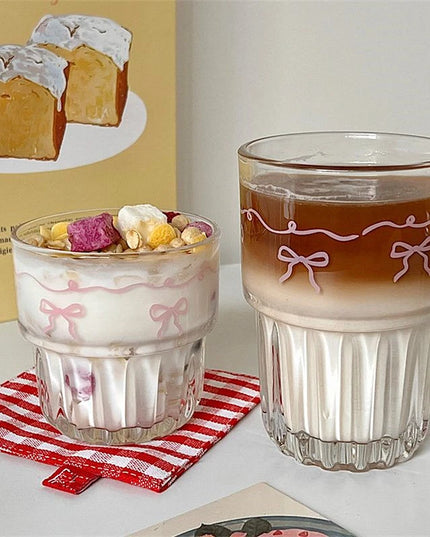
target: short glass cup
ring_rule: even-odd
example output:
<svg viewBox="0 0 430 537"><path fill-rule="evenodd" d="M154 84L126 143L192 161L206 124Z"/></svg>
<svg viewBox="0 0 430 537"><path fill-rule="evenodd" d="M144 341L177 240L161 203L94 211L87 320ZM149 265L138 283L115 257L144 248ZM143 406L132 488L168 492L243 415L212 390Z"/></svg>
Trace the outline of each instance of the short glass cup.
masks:
<svg viewBox="0 0 430 537"><path fill-rule="evenodd" d="M37 379L41 408L46 420L70 438L89 443L107 445L141 443L172 432L190 420L201 396L204 370L205 338L214 325L218 305L219 229L215 224L199 216L187 214L190 219L204 221L213 228L212 235L200 243L160 252L86 253L56 250L29 245L26 240L38 233L40 225L51 226L57 222L71 221L105 212L116 214L116 210L103 209L60 214L32 220L17 227L12 237L19 325L24 337L34 345Z"/></svg>
<svg viewBox="0 0 430 537"><path fill-rule="evenodd" d="M263 421L270 436L283 452L306 464L317 465L325 469L363 471L373 468L386 468L411 457L427 434L430 407L430 138L382 133L338 132L318 132L275 136L249 142L239 149L239 163L241 198L242 268L244 295L251 306L256 310Z"/></svg>

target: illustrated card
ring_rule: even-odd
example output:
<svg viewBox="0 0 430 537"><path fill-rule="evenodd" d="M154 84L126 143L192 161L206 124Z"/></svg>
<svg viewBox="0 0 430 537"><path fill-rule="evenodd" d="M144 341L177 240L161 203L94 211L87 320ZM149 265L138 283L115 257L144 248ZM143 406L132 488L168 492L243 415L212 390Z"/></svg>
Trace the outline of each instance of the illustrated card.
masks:
<svg viewBox="0 0 430 537"><path fill-rule="evenodd" d="M275 489L265 483L260 483L202 507L135 533L131 537L355 537L350 532Z"/></svg>

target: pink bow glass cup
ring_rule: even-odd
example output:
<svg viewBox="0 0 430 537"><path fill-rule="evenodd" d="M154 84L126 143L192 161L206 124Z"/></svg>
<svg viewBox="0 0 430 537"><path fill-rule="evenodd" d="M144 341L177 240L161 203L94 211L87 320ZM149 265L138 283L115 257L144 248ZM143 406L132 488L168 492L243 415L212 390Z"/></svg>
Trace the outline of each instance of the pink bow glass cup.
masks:
<svg viewBox="0 0 430 537"><path fill-rule="evenodd" d="M12 236L19 324L24 337L34 345L38 388L42 412L48 421L67 436L87 443L108 444L140 443L172 432L188 421L192 416L202 392L204 367L205 337L214 325L218 303L219 231L216 225L200 217L187 215L190 219L204 221L214 230L210 237L193 246L185 246L163 252L153 251L137 253L84 253L48 249L30 245L24 241L37 233L40 225L51 226L57 222L70 221L99 214L102 210L61 214L31 221L18 227Z"/></svg>

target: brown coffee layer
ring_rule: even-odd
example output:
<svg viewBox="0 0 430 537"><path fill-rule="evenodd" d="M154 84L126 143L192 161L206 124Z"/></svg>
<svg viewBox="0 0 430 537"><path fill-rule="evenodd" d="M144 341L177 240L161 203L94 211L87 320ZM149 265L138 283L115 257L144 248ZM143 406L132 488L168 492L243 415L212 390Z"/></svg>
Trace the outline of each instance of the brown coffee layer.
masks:
<svg viewBox="0 0 430 537"><path fill-rule="evenodd" d="M289 196L262 192L241 185L241 199L243 239L243 263L254 264L278 277L284 275L291 261L278 260L279 251L285 258L304 257L319 262L323 259L318 253L325 252L326 266L313 266L312 270L332 273L338 283L361 283L383 281L391 281L407 267L406 271L398 277L397 286L417 278L430 278L425 269L428 258L427 244L423 244L430 235L430 225L421 225L430 221L430 197L426 196L404 201L395 200L379 202L333 201L317 201L309 199L295 199ZM309 271L304 263L295 261L293 265L292 279L296 272ZM281 234L273 231L285 231L289 228L291 232ZM299 234L311 230L316 231L309 234ZM347 237L351 240L340 240Z"/></svg>

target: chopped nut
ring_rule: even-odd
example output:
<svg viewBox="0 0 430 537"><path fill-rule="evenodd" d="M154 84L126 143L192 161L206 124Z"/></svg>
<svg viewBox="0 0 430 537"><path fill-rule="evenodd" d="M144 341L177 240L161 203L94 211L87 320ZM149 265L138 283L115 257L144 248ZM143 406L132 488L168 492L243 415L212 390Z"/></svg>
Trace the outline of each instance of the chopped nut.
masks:
<svg viewBox="0 0 430 537"><path fill-rule="evenodd" d="M161 244L157 246L153 251L160 252L164 252L168 250L168 245L164 244Z"/></svg>
<svg viewBox="0 0 430 537"><path fill-rule="evenodd" d="M152 251L152 249L149 245L145 244L141 244L143 245L141 246L136 250L139 252Z"/></svg>
<svg viewBox="0 0 430 537"><path fill-rule="evenodd" d="M40 235L36 235L35 240L36 238L37 244L37 246L42 247L44 247L45 243L45 239Z"/></svg>
<svg viewBox="0 0 430 537"><path fill-rule="evenodd" d="M123 247L121 243L117 243L119 244L114 245L115 247L113 251L116 253L122 253L123 251Z"/></svg>
<svg viewBox="0 0 430 537"><path fill-rule="evenodd" d="M48 240L46 244L47 247L53 249L65 250L66 249L64 241L56 240Z"/></svg>
<svg viewBox="0 0 430 537"><path fill-rule="evenodd" d="M212 235L213 231L213 227L206 222L197 220L192 222L189 225L198 229L202 232L206 234L206 237L210 237Z"/></svg>
<svg viewBox="0 0 430 537"><path fill-rule="evenodd" d="M112 244L102 249L103 252L115 252L116 248L116 244Z"/></svg>
<svg viewBox="0 0 430 537"><path fill-rule="evenodd" d="M44 225L40 226L39 231L40 235L46 240L48 241L51 240L51 230L46 226L42 226Z"/></svg>
<svg viewBox="0 0 430 537"><path fill-rule="evenodd" d="M185 244L189 245L194 244L195 244L204 240L208 237L198 229L194 227L188 227L182 232L181 237Z"/></svg>
<svg viewBox="0 0 430 537"><path fill-rule="evenodd" d="M129 230L126 234L126 240L128 247L134 250L142 246L143 243L141 235L136 231L134 230Z"/></svg>
<svg viewBox="0 0 430 537"><path fill-rule="evenodd" d="M181 239L183 238L178 237L174 239L168 245L173 248L178 248L185 245L185 242Z"/></svg>
<svg viewBox="0 0 430 537"><path fill-rule="evenodd" d="M184 215L183 214L179 214L173 218L171 222L172 226L176 227L177 228L182 232L186 227L189 223L189 219Z"/></svg>

